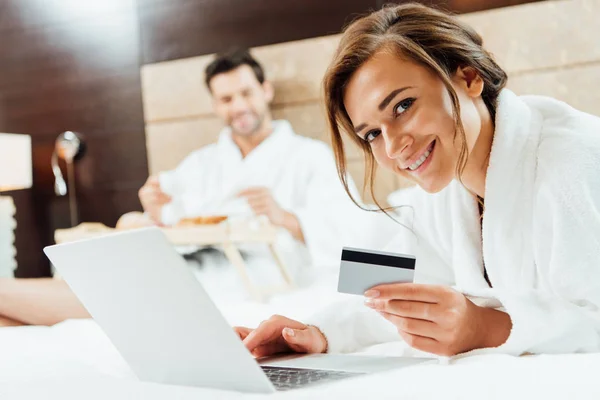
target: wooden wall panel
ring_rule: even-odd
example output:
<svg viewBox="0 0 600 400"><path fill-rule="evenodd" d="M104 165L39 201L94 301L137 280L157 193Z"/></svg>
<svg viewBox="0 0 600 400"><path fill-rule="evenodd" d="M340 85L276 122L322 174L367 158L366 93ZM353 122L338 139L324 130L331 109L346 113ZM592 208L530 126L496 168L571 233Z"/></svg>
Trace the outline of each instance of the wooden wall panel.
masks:
<svg viewBox="0 0 600 400"><path fill-rule="evenodd" d="M514 77L509 80L509 86L515 93L524 95L528 94L543 95L553 97L561 100L582 111L596 115L600 115L600 90L586 90L590 83L597 84L600 80L600 58L596 63L585 65L580 65L562 69L547 70L532 72Z"/></svg>
<svg viewBox="0 0 600 400"><path fill-rule="evenodd" d="M363 13L376 7L376 0L313 0L291 1L267 0L208 0L180 1L139 1L139 10L142 38L143 60L145 64L218 52L233 46L252 47L338 33L344 24L351 19L353 14Z"/></svg>
<svg viewBox="0 0 600 400"><path fill-rule="evenodd" d="M425 4L438 7L442 9L461 14L465 13L469 13L505 7L534 2L542 1L544 0L445 0L441 1L437 0L424 0L418 2ZM381 8L385 4L398 4L407 2L411 0L377 0L377 8Z"/></svg>
<svg viewBox="0 0 600 400"><path fill-rule="evenodd" d="M146 122L161 122L181 118L207 116L212 114L212 104L209 92L204 82L204 70L211 60L210 56L204 56L143 66L141 74L143 91L144 115Z"/></svg>
<svg viewBox="0 0 600 400"><path fill-rule="evenodd" d="M206 145L216 142L220 131L223 125L221 121L215 117L207 118L172 121L153 124L146 127L146 135L149 169L151 174L155 174L161 171L169 170L174 168L192 151Z"/></svg>
<svg viewBox="0 0 600 400"><path fill-rule="evenodd" d="M154 64L144 66L142 72L142 81L144 93L144 111L146 123L181 118L208 116L212 114L212 102L204 81L204 70L213 58L213 55L204 56ZM285 104L313 102L321 98L321 79L338 44L331 35L327 37L257 47L252 50L253 55L262 63L267 78L275 85L274 107ZM303 57L309 53L312 57Z"/></svg>
<svg viewBox="0 0 600 400"><path fill-rule="evenodd" d="M461 18L476 29L483 37L486 48L490 49L499 64L513 76L530 71L560 67L567 65L582 64L600 60L600 29L597 16L600 12L600 2L596 0L558 0L545 3L543 7L538 4L529 4L514 8L509 8L465 15ZM498 29L498 27L511 27L506 29Z"/></svg>
<svg viewBox="0 0 600 400"><path fill-rule="evenodd" d="M62 0L0 0L0 105L0 131L24 133L32 136L34 189L15 193L18 226L16 234L18 276L42 276L50 274L49 265L41 251L43 246L51 244L54 229L69 226L68 198L59 198L54 195L50 160L56 136L64 130L74 130L82 133L88 144L86 155L76 164L77 192L81 217L86 220L113 224L122 212L138 208L137 190L147 176L147 168L141 94L138 18L134 1L77 2Z"/></svg>

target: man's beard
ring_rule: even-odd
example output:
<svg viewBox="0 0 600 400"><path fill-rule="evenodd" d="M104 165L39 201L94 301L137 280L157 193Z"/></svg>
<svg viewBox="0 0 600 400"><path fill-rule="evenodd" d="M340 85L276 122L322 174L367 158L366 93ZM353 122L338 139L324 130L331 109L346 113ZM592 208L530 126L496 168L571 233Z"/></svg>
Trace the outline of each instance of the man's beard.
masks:
<svg viewBox="0 0 600 400"><path fill-rule="evenodd" d="M266 117L266 113L259 114L253 111L248 112L243 114L250 114L254 119L253 123L245 129L236 129L235 124L235 118L230 121L229 125L234 135L243 136L250 136L254 135L259 132Z"/></svg>

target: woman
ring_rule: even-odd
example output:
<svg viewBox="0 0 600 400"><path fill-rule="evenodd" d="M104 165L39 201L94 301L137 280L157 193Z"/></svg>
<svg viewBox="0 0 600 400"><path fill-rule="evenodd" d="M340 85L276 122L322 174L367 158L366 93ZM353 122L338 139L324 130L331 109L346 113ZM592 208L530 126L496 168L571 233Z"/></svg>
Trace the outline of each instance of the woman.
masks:
<svg viewBox="0 0 600 400"><path fill-rule="evenodd" d="M481 36L455 18L420 5L411 4L382 9L349 25L324 79L325 100L340 177L346 176L342 131L364 151L368 166L373 167L373 161L415 182L422 190L414 198L417 269L423 283L381 285L366 292L362 311L337 305L315 317L311 326L276 315L255 329L235 328L254 355L263 356L279 352L325 352L352 351L364 346L401 338L414 348L439 355L453 355L479 349L513 354L591 352L600 350L600 182L597 173L600 163L600 119L578 111L559 101L541 97L518 97L505 88L506 75L482 46ZM393 334L382 324L387 319L395 327Z"/></svg>

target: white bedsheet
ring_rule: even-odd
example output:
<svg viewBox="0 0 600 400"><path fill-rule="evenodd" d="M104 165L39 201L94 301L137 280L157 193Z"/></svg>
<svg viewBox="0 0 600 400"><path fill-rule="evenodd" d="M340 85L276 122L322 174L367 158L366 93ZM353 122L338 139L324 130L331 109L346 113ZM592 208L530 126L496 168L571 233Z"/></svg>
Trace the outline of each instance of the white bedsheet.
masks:
<svg viewBox="0 0 600 400"><path fill-rule="evenodd" d="M600 354L514 357L501 355L480 356L443 361L438 365L424 365L342 381L337 383L267 396L250 395L206 389L179 387L139 382L98 326L91 320L66 321L53 327L0 328L0 399L200 399L277 398L294 399L337 398L453 399L525 398L530 399L600 399ZM273 313L281 313L300 320L324 305L343 296L335 293L335 276L331 273L310 288L275 298L268 304L227 302L224 298L216 302L230 323L253 326ZM403 355L412 352L402 342L373 346L363 352L369 354Z"/></svg>

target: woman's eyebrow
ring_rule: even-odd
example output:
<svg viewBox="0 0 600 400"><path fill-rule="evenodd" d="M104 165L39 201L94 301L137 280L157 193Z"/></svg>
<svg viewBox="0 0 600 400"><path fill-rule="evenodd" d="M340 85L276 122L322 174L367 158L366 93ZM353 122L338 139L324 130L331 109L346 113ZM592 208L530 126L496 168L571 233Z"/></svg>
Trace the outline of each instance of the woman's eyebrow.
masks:
<svg viewBox="0 0 600 400"><path fill-rule="evenodd" d="M396 89L389 93L382 101L377 108L381 111L383 111L388 105L397 95L406 90L412 88L412 86L406 86L408 87L404 87ZM365 128L366 128L367 124L363 123L353 128L354 129L355 133L359 134L358 133Z"/></svg>
<svg viewBox="0 0 600 400"><path fill-rule="evenodd" d="M357 134L362 130L365 128L366 128L367 124L364 123L354 128L355 133L357 133Z"/></svg>
<svg viewBox="0 0 600 400"><path fill-rule="evenodd" d="M396 89L389 93L387 97L386 96L380 104L379 103L378 110L383 111L394 98L400 93L408 89L413 88L409 86L408 87L404 87L402 88Z"/></svg>

